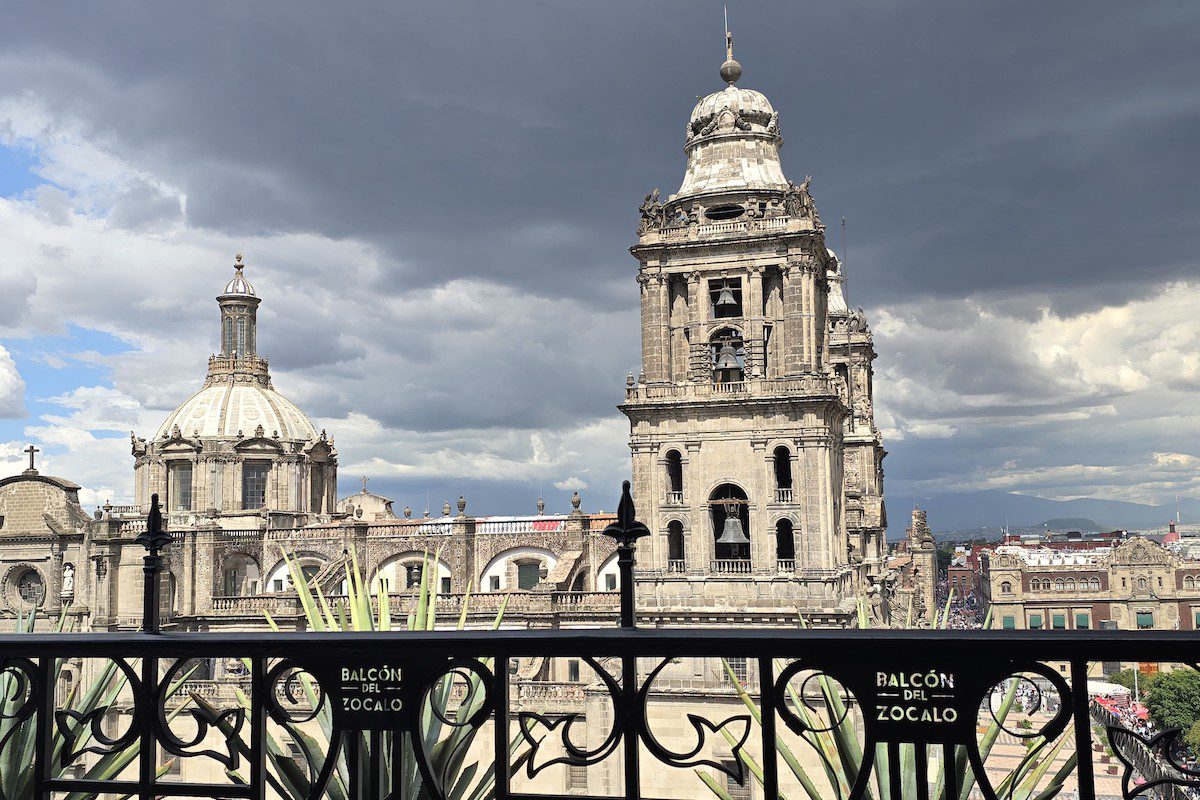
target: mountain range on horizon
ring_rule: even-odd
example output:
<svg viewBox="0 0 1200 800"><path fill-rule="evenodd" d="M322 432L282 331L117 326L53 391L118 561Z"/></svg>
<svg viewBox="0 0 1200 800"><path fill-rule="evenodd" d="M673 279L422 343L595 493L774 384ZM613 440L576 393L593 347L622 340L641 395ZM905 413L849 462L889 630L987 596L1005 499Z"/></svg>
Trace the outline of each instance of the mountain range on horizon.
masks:
<svg viewBox="0 0 1200 800"><path fill-rule="evenodd" d="M993 490L980 491L940 495L918 500L919 506L926 511L929 526L935 532L1001 527L1005 525L1015 528L1041 525L1049 520L1073 518L1092 520L1103 529L1141 530L1163 527L1176 516L1176 504L1154 505L1123 501L1088 498L1058 500ZM895 539L908 524L908 506L896 506L899 499L893 497L889 510L889 538ZM1184 522L1200 520L1200 499L1181 498L1177 507Z"/></svg>

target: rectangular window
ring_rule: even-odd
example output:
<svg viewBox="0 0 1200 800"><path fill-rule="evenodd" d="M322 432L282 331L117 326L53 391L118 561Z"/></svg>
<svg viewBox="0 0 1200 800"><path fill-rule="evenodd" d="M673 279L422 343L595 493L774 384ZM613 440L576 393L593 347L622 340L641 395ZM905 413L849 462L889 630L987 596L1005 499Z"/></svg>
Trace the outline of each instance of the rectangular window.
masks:
<svg viewBox="0 0 1200 800"><path fill-rule="evenodd" d="M284 591L284 579L274 579L272 582L272 590L276 592L280 592Z"/></svg>
<svg viewBox="0 0 1200 800"><path fill-rule="evenodd" d="M580 682L580 661L576 659L572 659L568 661L568 682Z"/></svg>
<svg viewBox="0 0 1200 800"><path fill-rule="evenodd" d="M1077 613L1075 617L1075 628L1083 630L1090 629L1090 616L1086 613Z"/></svg>
<svg viewBox="0 0 1200 800"><path fill-rule="evenodd" d="M585 793L587 788L587 769L586 765L569 764L567 771L567 786L566 788L568 793L581 794Z"/></svg>
<svg viewBox="0 0 1200 800"><path fill-rule="evenodd" d="M605 590L608 591L617 591L617 575L610 573L604 576Z"/></svg>
<svg viewBox="0 0 1200 800"><path fill-rule="evenodd" d="M237 570L231 568L224 571L223 580L225 596L234 596L238 595L237 574Z"/></svg>
<svg viewBox="0 0 1200 800"><path fill-rule="evenodd" d="M1193 613L1194 615L1194 630L1200 630L1200 609L1194 609Z"/></svg>
<svg viewBox="0 0 1200 800"><path fill-rule="evenodd" d="M168 490L167 495L168 500L167 511L192 511L192 489L193 467L191 462L170 462L167 471Z"/></svg>
<svg viewBox="0 0 1200 800"><path fill-rule="evenodd" d="M748 662L746 657L730 657L726 659L730 669L739 682L743 684L747 683L748 677ZM728 672L725 677L728 678Z"/></svg>
<svg viewBox="0 0 1200 800"><path fill-rule="evenodd" d="M738 763L731 761L725 761L722 766L729 772L722 772L721 776L724 780L726 793L731 800L750 800L751 794L750 786L751 778L746 770L742 770L743 783L739 784L729 773L738 774Z"/></svg>
<svg viewBox="0 0 1200 800"><path fill-rule="evenodd" d="M242 509L256 509L264 507L266 503L267 480L270 472L270 462L248 461L243 464L242 471Z"/></svg>
<svg viewBox="0 0 1200 800"><path fill-rule="evenodd" d="M443 577L440 581L440 592L443 594L447 594L451 592L451 578L447 577Z"/></svg>
<svg viewBox="0 0 1200 800"><path fill-rule="evenodd" d="M518 588L525 590L529 590L534 588L540 581L540 563L519 563L517 567Z"/></svg>
<svg viewBox="0 0 1200 800"><path fill-rule="evenodd" d="M1152 612L1137 612L1136 617L1137 627L1140 629L1148 629L1154 627L1154 618Z"/></svg>
<svg viewBox="0 0 1200 800"><path fill-rule="evenodd" d="M1052 627L1056 630L1064 630L1066 627L1066 614L1054 614L1052 617Z"/></svg>
<svg viewBox="0 0 1200 800"><path fill-rule="evenodd" d="M1042 629L1042 616L1039 614L1031 614L1029 617L1029 629L1034 630Z"/></svg>
<svg viewBox="0 0 1200 800"><path fill-rule="evenodd" d="M494 575L490 576L489 585L489 591L500 591L500 576Z"/></svg>
<svg viewBox="0 0 1200 800"><path fill-rule="evenodd" d="M1004 616L1002 619L1002 628L1006 630L1011 630L1015 629L1015 617L1011 616Z"/></svg>

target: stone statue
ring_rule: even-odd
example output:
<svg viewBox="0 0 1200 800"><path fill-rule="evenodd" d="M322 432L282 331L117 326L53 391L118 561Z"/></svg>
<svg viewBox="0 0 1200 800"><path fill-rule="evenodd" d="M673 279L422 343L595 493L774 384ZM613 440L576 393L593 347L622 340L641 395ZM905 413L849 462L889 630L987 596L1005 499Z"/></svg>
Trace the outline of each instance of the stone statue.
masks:
<svg viewBox="0 0 1200 800"><path fill-rule="evenodd" d="M772 112L767 128L767 133L777 135L780 133L779 124L779 116L778 112Z"/></svg>
<svg viewBox="0 0 1200 800"><path fill-rule="evenodd" d="M784 193L784 202L788 215L798 217L812 217L816 220L815 205L809 190L811 182L811 176L806 176L804 181L799 185L789 181Z"/></svg>
<svg viewBox="0 0 1200 800"><path fill-rule="evenodd" d="M867 323L864 310L860 307L849 313L847 325L849 332L865 332L867 329Z"/></svg>
<svg viewBox="0 0 1200 800"><path fill-rule="evenodd" d="M659 200L659 190L657 186L650 194L646 195L639 209L641 217L637 232L640 236L649 230L662 228L665 218L663 205Z"/></svg>
<svg viewBox="0 0 1200 800"><path fill-rule="evenodd" d="M73 599L74 591L74 573L75 569L73 565L68 563L64 565L63 569L60 595L63 600L69 601Z"/></svg>
<svg viewBox="0 0 1200 800"><path fill-rule="evenodd" d="M856 419L863 421L868 421L871 417L872 411L872 407L870 399L864 395L859 395L854 402L854 415Z"/></svg>

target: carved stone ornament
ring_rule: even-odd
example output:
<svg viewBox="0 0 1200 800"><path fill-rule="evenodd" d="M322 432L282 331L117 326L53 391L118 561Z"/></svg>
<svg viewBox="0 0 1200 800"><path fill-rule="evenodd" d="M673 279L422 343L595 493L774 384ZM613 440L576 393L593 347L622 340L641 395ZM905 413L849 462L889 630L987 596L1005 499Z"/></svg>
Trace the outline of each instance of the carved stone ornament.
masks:
<svg viewBox="0 0 1200 800"><path fill-rule="evenodd" d="M665 220L664 205L659 201L660 191L656 186L650 194L646 195L639 209L640 215L640 220L637 233L641 235L650 230L662 229Z"/></svg>

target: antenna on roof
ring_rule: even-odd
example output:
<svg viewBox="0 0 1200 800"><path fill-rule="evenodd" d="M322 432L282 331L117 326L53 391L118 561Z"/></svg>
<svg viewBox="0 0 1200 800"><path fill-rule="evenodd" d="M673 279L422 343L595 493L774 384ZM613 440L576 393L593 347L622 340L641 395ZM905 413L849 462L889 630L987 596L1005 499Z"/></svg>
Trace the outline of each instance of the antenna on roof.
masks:
<svg viewBox="0 0 1200 800"><path fill-rule="evenodd" d="M847 271L846 228L846 219L844 215L841 218L841 262L842 284L843 297L846 301L847 309L849 309L849 300L847 275Z"/></svg>
<svg viewBox="0 0 1200 800"><path fill-rule="evenodd" d="M733 58L732 46L733 40L732 35L729 29L728 20L728 8L727 4L723 4L724 16L725 39L726 47L727 59L732 60Z"/></svg>

